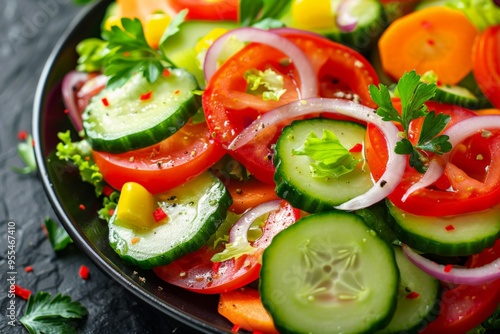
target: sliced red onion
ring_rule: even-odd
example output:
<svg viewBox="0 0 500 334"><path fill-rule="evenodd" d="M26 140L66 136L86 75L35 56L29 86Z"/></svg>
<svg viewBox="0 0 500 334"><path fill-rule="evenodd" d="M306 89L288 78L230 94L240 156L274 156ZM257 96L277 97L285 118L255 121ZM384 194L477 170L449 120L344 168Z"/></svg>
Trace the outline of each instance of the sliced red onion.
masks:
<svg viewBox="0 0 500 334"><path fill-rule="evenodd" d="M78 92L78 97L83 97L96 91L96 89L100 89L106 85L109 79L109 77L101 74L99 74L86 81L79 91Z"/></svg>
<svg viewBox="0 0 500 334"><path fill-rule="evenodd" d="M467 138L478 133L483 133L488 136L488 130L500 129L500 115L481 115L468 118L458 122L453 125L442 134L449 136L449 141L453 147L454 147ZM422 179L407 190L402 199L403 201L407 199L407 197L417 190L432 184L440 178L444 170L444 168L450 156L450 153L443 155L444 163L431 163L427 171Z"/></svg>
<svg viewBox="0 0 500 334"><path fill-rule="evenodd" d="M241 132L233 141L229 146L229 149L235 150L254 139L264 128L281 123L286 120L314 113L325 112L333 113L352 117L375 125L382 131L387 142L388 147L393 148L400 139L398 136L399 130L393 123L384 121L377 114L375 110L357 103L342 99L312 98L305 100L300 100L284 105L262 115ZM399 183L403 175L406 164L406 159L404 155L396 154L393 149L389 149L386 170L379 180L365 193L335 207L341 210L355 210L367 207L383 199L392 192Z"/></svg>
<svg viewBox="0 0 500 334"><path fill-rule="evenodd" d="M217 61L226 41L230 38L234 37L243 42L254 42L270 46L275 48L287 56L288 56L298 72L301 84L300 87L300 98L306 98L318 96L318 89L317 85L316 74L313 67L306 56L300 48L290 41L276 33L251 27L246 27L232 30L218 38L210 47L207 51L206 57L204 63L204 72L206 81L208 82L217 69Z"/></svg>
<svg viewBox="0 0 500 334"><path fill-rule="evenodd" d="M281 200L277 200L269 201L261 204L255 207L243 214L233 226L230 231L229 238L229 242L233 242L239 238L244 242L248 243L248 239L247 237L248 231L252 223L258 218L268 213L279 210L280 206Z"/></svg>
<svg viewBox="0 0 500 334"><path fill-rule="evenodd" d="M500 278L500 258L498 258L492 262L483 266L474 268L469 268L453 266L450 271L448 266L436 263L422 256L417 253L407 245L403 243L402 248L404 253L412 263L423 271L439 280L455 284L476 285L487 283Z"/></svg>
<svg viewBox="0 0 500 334"><path fill-rule="evenodd" d="M418 190L426 187L434 183L442 174L444 170L444 166L434 158L430 163L428 169L419 181L414 184L406 191L401 200L404 202L410 195Z"/></svg>
<svg viewBox="0 0 500 334"><path fill-rule="evenodd" d="M82 119L77 105L76 96L76 88L80 84L90 79L89 73L74 71L72 71L64 76L61 89L62 93L63 100L67 110L68 110L68 114L74 125L77 131L83 130Z"/></svg>
<svg viewBox="0 0 500 334"><path fill-rule="evenodd" d="M357 18L351 15L351 11L355 6L359 5L359 1L353 0L342 0L337 8L336 23L339 29L344 32L350 32L354 31L356 27L358 22Z"/></svg>

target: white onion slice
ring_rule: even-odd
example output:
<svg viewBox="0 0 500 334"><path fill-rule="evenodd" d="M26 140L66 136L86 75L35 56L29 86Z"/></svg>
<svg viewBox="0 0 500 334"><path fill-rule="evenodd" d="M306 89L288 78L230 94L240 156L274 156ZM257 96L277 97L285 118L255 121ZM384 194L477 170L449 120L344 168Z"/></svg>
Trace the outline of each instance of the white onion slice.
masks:
<svg viewBox="0 0 500 334"><path fill-rule="evenodd" d="M480 115L467 118L456 123L446 130L443 134L449 136L449 141L453 147L454 147L464 140L471 136L484 131L496 129L496 130L500 129L500 115ZM437 181L442 174L445 166L450 156L450 152L443 155L444 163L435 163L431 162L429 168L421 180L410 187L404 195L402 201L406 200L408 196L417 190L425 187Z"/></svg>
<svg viewBox="0 0 500 334"><path fill-rule="evenodd" d="M492 262L483 266L474 268L457 267L453 266L449 272L445 272L446 265L438 264L422 256L417 253L407 245L403 243L402 248L404 253L412 263L423 271L439 280L455 284L476 285L487 283L500 278L500 258L498 258Z"/></svg>
<svg viewBox="0 0 500 334"><path fill-rule="evenodd" d="M434 183L442 174L444 170L444 166L435 159L433 159L430 163L427 170L420 180L407 189L401 200L403 202L413 193L418 190L426 187Z"/></svg>
<svg viewBox="0 0 500 334"><path fill-rule="evenodd" d="M76 99L75 90L78 84L89 80L90 76L88 73L75 71L71 71L65 75L62 82L61 91L63 100L69 116L71 120L77 131L83 130L83 126L80 113L78 108Z"/></svg>
<svg viewBox="0 0 500 334"><path fill-rule="evenodd" d="M290 58L296 69L299 75L300 81L300 98L306 98L318 96L318 91L316 75L313 67L306 56L301 49L292 42L283 37L278 34L273 32L249 27L232 30L218 38L210 47L207 51L206 57L204 63L204 72L207 83L217 70L217 61L226 41L230 38L234 37L243 42L254 42L270 46L275 48Z"/></svg>
<svg viewBox="0 0 500 334"><path fill-rule="evenodd" d="M314 113L325 112L333 113L347 116L355 118L365 122L371 123L378 127L383 133L389 148L393 148L400 139L398 136L399 130L393 123L384 121L377 114L375 110L357 103L351 101L340 99L318 98L313 98L305 100L300 100L284 105L262 115L253 122L238 135L229 146L229 149L235 150L249 142L254 138L265 128L282 122L285 120ZM385 172L372 188L363 194L335 207L341 210L355 210L367 207L383 199L392 192L401 180L406 166L406 157L395 153L393 149L388 149L388 160Z"/></svg>
<svg viewBox="0 0 500 334"><path fill-rule="evenodd" d="M279 210L281 201L280 199L270 201L260 204L243 214L233 226L230 231L229 238L229 242L233 242L239 238L248 244L248 240L247 236L249 228L254 221L258 218L268 213Z"/></svg>

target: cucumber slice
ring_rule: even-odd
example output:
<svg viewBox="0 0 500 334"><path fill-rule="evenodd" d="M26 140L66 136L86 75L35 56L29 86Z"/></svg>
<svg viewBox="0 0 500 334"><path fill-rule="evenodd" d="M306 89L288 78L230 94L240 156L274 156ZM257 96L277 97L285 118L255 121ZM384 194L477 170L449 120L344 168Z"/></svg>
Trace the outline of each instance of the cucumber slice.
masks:
<svg viewBox="0 0 500 334"><path fill-rule="evenodd" d="M216 176L209 172L205 172L183 185L169 191L154 196L158 207L162 208L169 218L165 223L160 223L152 228L142 228L134 227L122 221L117 221L116 214L109 220L109 241L111 246L124 262L146 269L168 264L185 254L199 249L213 235L224 220L228 209L232 202L231 198L223 184Z"/></svg>
<svg viewBox="0 0 500 334"><path fill-rule="evenodd" d="M109 88L104 89L92 99L82 115L86 138L94 150L118 153L149 146L157 143L167 138L183 126L187 121L200 107L200 98L192 92L198 88L197 82L193 75L183 69L170 69L170 75L166 76L162 75L153 83L149 83L141 74L135 74L121 87L113 90ZM149 98L144 98L144 94L152 93Z"/></svg>
<svg viewBox="0 0 500 334"><path fill-rule="evenodd" d="M359 163L353 171L337 178L318 178L312 177L309 167L312 160L307 156L297 155L292 154L292 150L302 146L310 132L315 132L318 137L322 136L324 128L334 132L344 147L349 149L364 141L366 129L358 123L321 118L295 121L284 129L276 144L275 161L276 169L274 179L276 183L276 192L278 196L290 202L293 206L308 212L330 211L335 206L345 202L367 191L373 184L368 166L364 163ZM361 152L352 154L357 158L362 159Z"/></svg>
<svg viewBox="0 0 500 334"><path fill-rule="evenodd" d="M439 306L441 287L439 280L425 273L409 261L402 251L400 247L394 246L396 260L400 273L400 280L397 305L395 313L387 327L376 333L401 333L416 334L423 329L430 321L434 320L439 313Z"/></svg>
<svg viewBox="0 0 500 334"><path fill-rule="evenodd" d="M263 254L259 288L263 304L272 317L275 325L280 333L372 333L376 330L385 327L394 313L397 297L399 275L392 246L381 239L364 223L363 219L351 213L335 211L308 215L275 236Z"/></svg>
<svg viewBox="0 0 500 334"><path fill-rule="evenodd" d="M216 28L220 28L229 30L237 28L238 24L236 22L228 21L208 21L190 20L183 23L181 29L174 35L169 37L167 45L162 46L162 50L177 67L185 68L187 70L195 76L200 87L205 87L205 79L203 71L203 64L200 63L200 58L204 58L203 55L198 55L195 50L196 43L211 31Z"/></svg>
<svg viewBox="0 0 500 334"><path fill-rule="evenodd" d="M391 221L394 219L390 214L384 200L379 202L374 204L369 207L357 210L353 212L357 215L363 218L366 224L372 229L377 232L378 236L384 240L390 243L397 242L397 237L391 227L395 224Z"/></svg>
<svg viewBox="0 0 500 334"><path fill-rule="evenodd" d="M419 216L408 213L398 208L391 202L387 201L390 213L395 219L394 230L400 241L421 252L426 253L436 254L444 256L466 256L478 253L488 247L491 247L500 235L500 207L498 206L485 211L449 217L433 217Z"/></svg>
<svg viewBox="0 0 500 334"><path fill-rule="evenodd" d="M437 86L435 95L432 100L443 103L447 103L456 105L471 109L478 109L480 105L478 98L465 87L445 85Z"/></svg>

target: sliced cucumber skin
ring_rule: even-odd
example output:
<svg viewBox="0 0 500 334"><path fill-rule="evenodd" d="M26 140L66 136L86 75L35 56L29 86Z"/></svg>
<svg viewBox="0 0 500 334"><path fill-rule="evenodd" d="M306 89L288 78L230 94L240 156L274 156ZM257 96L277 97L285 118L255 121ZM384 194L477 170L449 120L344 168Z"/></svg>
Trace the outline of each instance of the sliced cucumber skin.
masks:
<svg viewBox="0 0 500 334"><path fill-rule="evenodd" d="M150 229L142 229L131 227L127 227L126 223L116 222L116 215L113 215L108 224L109 230L109 241L111 246L124 262L145 269L150 269L154 267L168 264L186 254L198 250L215 232L225 218L228 209L232 202L230 195L221 181L210 172L205 172L187 183L179 187L155 196L158 203L164 210L170 219L166 222ZM139 238L137 243L132 244L132 238Z"/></svg>
<svg viewBox="0 0 500 334"><path fill-rule="evenodd" d="M292 155L292 149L298 149L305 141L308 134L313 130L319 138L323 136L323 129L328 129L335 133L344 147L350 148L359 143L363 143L366 129L360 124L347 121L341 121L324 118L316 118L298 121L294 121L291 125L284 128L282 133L278 140L275 148L274 163L276 167L274 178L276 185L276 192L278 196L288 201L295 207L310 213L332 210L335 206L345 202L367 191L373 185L371 178L368 165L362 162L352 172L335 179L313 178L309 172L310 158L305 156Z"/></svg>
<svg viewBox="0 0 500 334"><path fill-rule="evenodd" d="M500 236L500 207L495 207L486 211L451 217L428 217L413 215L398 208L391 202L387 200L389 211L394 218L395 225L392 227L400 241L421 252L446 256L467 256L478 253L488 247L491 247ZM447 225L453 228L446 229Z"/></svg>
<svg viewBox="0 0 500 334"><path fill-rule="evenodd" d="M82 115L86 138L94 150L115 153L120 153L153 145L167 138L179 130L201 106L201 98L192 92L198 87L197 82L193 75L182 69L171 69L168 77L161 75L154 83L150 83L140 74L135 74L121 87L114 90L106 88L92 99ZM152 91L151 99L141 100L141 95ZM102 101L105 97L109 105L105 106Z"/></svg>
<svg viewBox="0 0 500 334"><path fill-rule="evenodd" d="M259 288L263 304L272 317L277 330L282 333L371 333L387 325L395 310L399 280L399 273L395 260L393 247L378 237L375 232L368 227L360 217L351 213L336 211L330 211L306 216L276 235L263 254ZM344 250L351 254L350 259L361 272L341 273L336 275L354 275L342 277L355 277L360 287L357 299L344 302L316 302L310 289L314 286L340 287L345 294L356 291L354 285L348 286L328 278L324 281L304 283L308 279L321 277L321 271L335 271L339 262L324 262L334 260L334 254L341 254ZM316 295L318 300L325 300L329 297L320 293ZM314 263L318 265L314 270L307 268L307 263ZM314 258L314 254L321 254ZM306 262L306 258L313 259Z"/></svg>
<svg viewBox="0 0 500 334"><path fill-rule="evenodd" d="M444 103L452 104L464 107L470 109L476 109L480 108L480 103L479 99L466 88L458 86L438 86L435 94L432 100L439 102Z"/></svg>
<svg viewBox="0 0 500 334"><path fill-rule="evenodd" d="M439 313L439 305L441 294L441 285L439 280L425 273L408 260L399 246L394 246L396 260L400 274L400 282L396 310L389 324L377 333L401 333L416 334L423 330L429 322L433 321ZM420 295L415 298L406 298L410 292L415 292Z"/></svg>

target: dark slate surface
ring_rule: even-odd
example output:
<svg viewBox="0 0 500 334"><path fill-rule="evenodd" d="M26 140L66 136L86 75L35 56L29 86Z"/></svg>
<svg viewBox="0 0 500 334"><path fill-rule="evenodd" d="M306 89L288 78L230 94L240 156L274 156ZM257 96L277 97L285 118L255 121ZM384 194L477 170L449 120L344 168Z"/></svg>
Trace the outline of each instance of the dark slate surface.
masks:
<svg viewBox="0 0 500 334"><path fill-rule="evenodd" d="M16 283L35 292L46 291L52 294L63 293L82 303L90 313L80 326L81 333L187 333L188 329L177 322L140 303L123 288L102 273L73 245L58 253L54 252L42 231L41 226L46 216L58 221L51 208L37 175L18 175L11 170L11 166L22 166L21 162L17 156L18 131L31 131L32 108L36 85L44 64L56 41L81 8L73 4L72 0L0 0L0 297L0 333L27 333L18 320L25 311L26 301L15 297L16 319L14 327L8 325L8 307L10 299L6 298L9 287L7 280L10 276L7 261L7 231L9 222L15 223L15 277ZM90 267L90 279L86 281L79 277L78 270L82 264ZM23 269L27 266L33 266L33 271L28 273Z"/></svg>

